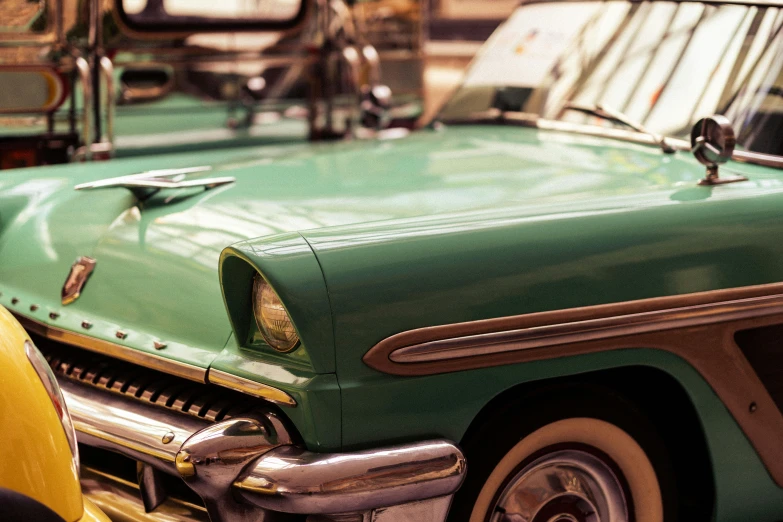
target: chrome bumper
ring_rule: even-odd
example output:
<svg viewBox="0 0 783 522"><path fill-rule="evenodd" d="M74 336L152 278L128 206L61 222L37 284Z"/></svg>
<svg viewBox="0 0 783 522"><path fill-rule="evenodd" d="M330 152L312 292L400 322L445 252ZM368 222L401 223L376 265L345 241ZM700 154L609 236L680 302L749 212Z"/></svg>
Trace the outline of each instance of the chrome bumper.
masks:
<svg viewBox="0 0 783 522"><path fill-rule="evenodd" d="M93 388L62 378L60 383L81 443L122 454L139 462L139 492L149 521L169 519L155 515L165 499L155 478L159 472L180 477L201 497L212 522L231 522L272 519L274 513L321 515L320 521L339 513L339 520L386 522L411 520L444 521L454 494L464 479L466 464L461 451L452 442L437 440L359 452L332 454L313 453L293 444L283 421L272 412L214 423L178 414L116 394ZM93 475L85 484L88 495L100 490Z"/></svg>

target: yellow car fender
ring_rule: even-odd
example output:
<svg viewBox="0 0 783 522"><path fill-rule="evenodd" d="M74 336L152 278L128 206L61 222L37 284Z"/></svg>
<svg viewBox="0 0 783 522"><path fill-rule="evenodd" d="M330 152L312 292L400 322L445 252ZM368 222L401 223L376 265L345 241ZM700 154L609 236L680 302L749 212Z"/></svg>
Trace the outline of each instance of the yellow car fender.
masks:
<svg viewBox="0 0 783 522"><path fill-rule="evenodd" d="M98 515L86 513L78 474L64 430L54 406L41 380L27 357L24 344L29 338L26 332L7 310L0 305L0 447L4 453L0 463L0 486L23 494L47 506L67 522L109 520Z"/></svg>

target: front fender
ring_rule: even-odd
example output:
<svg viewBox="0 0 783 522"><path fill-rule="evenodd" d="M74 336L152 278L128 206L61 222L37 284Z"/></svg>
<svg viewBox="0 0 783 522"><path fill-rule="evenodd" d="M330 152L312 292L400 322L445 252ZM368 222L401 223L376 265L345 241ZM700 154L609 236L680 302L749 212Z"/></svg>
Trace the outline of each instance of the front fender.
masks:
<svg viewBox="0 0 783 522"><path fill-rule="evenodd" d="M330 301L320 266L308 243L297 232L237 243L221 252L219 276L225 304L234 333L222 353L210 364L210 374L215 370L271 386L285 392L296 401L296 405L282 410L295 426L307 448L313 451L335 451L342 446L341 392L335 372L335 352ZM298 332L301 343L293 352L281 354L258 342L252 307L252 279L257 272L262 274L281 298Z"/></svg>
<svg viewBox="0 0 783 522"><path fill-rule="evenodd" d="M240 346L249 346L254 323L251 299L252 279L256 272L262 274L277 293L288 311L301 339L301 347L290 355L300 361L311 365L314 373L335 373L335 354L331 310L327 288L317 258L305 239L296 232L259 239L248 240L224 249L220 258L219 274L224 300L236 339ZM280 357L275 352L269 356Z"/></svg>

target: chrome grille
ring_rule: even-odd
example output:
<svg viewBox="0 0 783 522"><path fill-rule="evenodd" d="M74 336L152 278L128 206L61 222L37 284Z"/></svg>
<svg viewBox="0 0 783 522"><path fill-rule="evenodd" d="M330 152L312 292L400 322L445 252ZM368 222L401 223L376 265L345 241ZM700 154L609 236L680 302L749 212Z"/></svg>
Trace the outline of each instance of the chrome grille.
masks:
<svg viewBox="0 0 783 522"><path fill-rule="evenodd" d="M259 416L280 410L267 401L209 384L194 382L49 339L28 330L28 334L44 355L63 386L68 382L95 389L96 394L113 394L172 412L174 416L183 415L195 417L208 422L217 422L239 416ZM206 522L208 518L202 500L176 475L154 472L153 484L144 482L140 477L141 470L147 465L131 456L80 443L83 465L82 486L87 496L119 522L162 522L181 521ZM150 488L163 494L163 501L145 508L148 501Z"/></svg>
<svg viewBox="0 0 783 522"><path fill-rule="evenodd" d="M268 402L235 392L206 384L201 384L98 354L74 347L28 332L35 343L47 359L56 375L62 377L161 407L214 422L249 413L259 409L275 409Z"/></svg>

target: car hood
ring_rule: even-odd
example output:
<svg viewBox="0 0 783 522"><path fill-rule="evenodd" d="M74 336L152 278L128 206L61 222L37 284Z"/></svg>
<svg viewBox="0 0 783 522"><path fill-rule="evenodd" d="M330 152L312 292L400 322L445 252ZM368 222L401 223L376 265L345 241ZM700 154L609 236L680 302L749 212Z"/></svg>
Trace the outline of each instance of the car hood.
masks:
<svg viewBox="0 0 783 522"><path fill-rule="evenodd" d="M340 225L437 215L457 215L478 210L530 206L545 214L548 203L559 206L629 195L655 197L682 182L699 179L705 171L687 155L667 156L655 148L611 140L524 128L477 126L423 131L398 140L333 144L302 144L172 155L22 170L0 177L0 302L28 317L154 353L152 340L161 340L170 346L159 354L204 368L225 345L232 331L223 305L217 273L219 254L224 247L246 239ZM75 184L150 170L210 166L209 175L234 176L237 182L209 190L164 191L141 205L126 188L74 191ZM60 303L60 293L73 262L82 255L96 259L96 266L79 299L66 307Z"/></svg>

